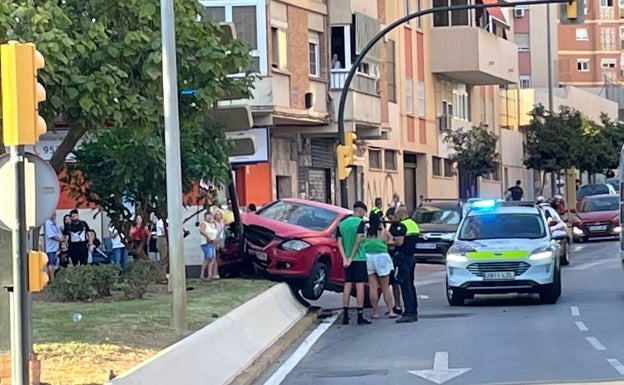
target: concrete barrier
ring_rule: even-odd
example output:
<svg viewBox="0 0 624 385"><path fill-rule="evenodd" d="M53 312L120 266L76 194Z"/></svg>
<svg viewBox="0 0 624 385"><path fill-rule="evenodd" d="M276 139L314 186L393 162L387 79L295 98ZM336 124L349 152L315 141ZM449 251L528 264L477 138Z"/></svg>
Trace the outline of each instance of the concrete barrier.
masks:
<svg viewBox="0 0 624 385"><path fill-rule="evenodd" d="M232 382L264 352L301 320L307 314L307 309L294 298L287 284L282 283L275 286L242 305L200 330L167 348L130 371L110 381L107 385L195 385L199 384L224 385Z"/></svg>

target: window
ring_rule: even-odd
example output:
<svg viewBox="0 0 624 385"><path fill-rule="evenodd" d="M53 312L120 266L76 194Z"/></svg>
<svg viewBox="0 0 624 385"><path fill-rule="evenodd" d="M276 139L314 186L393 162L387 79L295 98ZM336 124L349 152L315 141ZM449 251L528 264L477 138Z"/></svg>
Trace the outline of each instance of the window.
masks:
<svg viewBox="0 0 624 385"><path fill-rule="evenodd" d="M425 95L425 90L424 81L419 80L418 83L418 115L423 118L426 114Z"/></svg>
<svg viewBox="0 0 624 385"><path fill-rule="evenodd" d="M576 28L576 40L579 41L588 41L588 32L587 28Z"/></svg>
<svg viewBox="0 0 624 385"><path fill-rule="evenodd" d="M413 79L411 78L406 78L405 81L406 88L405 92L406 96L406 113L410 115L414 113L413 108Z"/></svg>
<svg viewBox="0 0 624 385"><path fill-rule="evenodd" d="M372 169L382 169L381 160L381 151L376 149L369 149L368 151L369 163L369 168Z"/></svg>
<svg viewBox="0 0 624 385"><path fill-rule="evenodd" d="M272 40L272 67L279 69L288 69L287 53L288 49L287 40L287 35L285 30L274 27L271 28Z"/></svg>
<svg viewBox="0 0 624 385"><path fill-rule="evenodd" d="M319 77L320 75L320 54L319 43L320 41L318 33L314 33L310 32L309 35L309 44L308 42L309 50L309 72L310 76Z"/></svg>
<svg viewBox="0 0 624 385"><path fill-rule="evenodd" d="M528 75L522 75L519 77L520 87L520 88L524 88L523 89L532 87L531 86L531 77Z"/></svg>
<svg viewBox="0 0 624 385"><path fill-rule="evenodd" d="M432 172L434 176L442 176L442 167L441 162L442 164L442 158L441 158L434 156L432 158Z"/></svg>
<svg viewBox="0 0 624 385"><path fill-rule="evenodd" d="M386 170L390 170L395 171L398 169L397 166L397 152L392 150L385 150L384 155L384 166Z"/></svg>
<svg viewBox="0 0 624 385"><path fill-rule="evenodd" d="M613 7L613 0L600 0L600 7L602 8L609 7Z"/></svg>
<svg viewBox="0 0 624 385"><path fill-rule="evenodd" d="M397 102L396 77L396 61L395 42L392 40L388 40L387 52L388 62L387 72L388 76L388 97L390 102Z"/></svg>
<svg viewBox="0 0 624 385"><path fill-rule="evenodd" d="M616 45L615 38L615 28L608 27L602 28L601 26L600 31L600 41L602 50L615 50Z"/></svg>
<svg viewBox="0 0 624 385"><path fill-rule="evenodd" d="M469 99L466 85L462 83L457 83L453 82L453 104L455 108L453 116L459 119L465 120L469 120Z"/></svg>
<svg viewBox="0 0 624 385"><path fill-rule="evenodd" d="M329 227L334 221L338 214L333 211L305 204L283 201L277 201L257 211L257 215L270 219L303 227L311 230L322 231Z"/></svg>
<svg viewBox="0 0 624 385"><path fill-rule="evenodd" d="M437 12L433 14L433 23L434 27L446 26L469 25L469 17L470 11L466 10L456 11ZM432 0L432 8L465 5L468 5L468 0Z"/></svg>
<svg viewBox="0 0 624 385"><path fill-rule="evenodd" d="M404 0L404 6L403 4L404 11L404 15L406 16L410 14L410 1L412 0ZM410 22L408 21L406 23L408 26Z"/></svg>
<svg viewBox="0 0 624 385"><path fill-rule="evenodd" d="M517 46L519 51L528 51L530 48L530 43L529 34L523 33L516 33L514 36L514 40Z"/></svg>
<svg viewBox="0 0 624 385"><path fill-rule="evenodd" d="M619 28L620 40L620 49L624 50L624 26L620 26ZM623 13L624 15L624 12Z"/></svg>
<svg viewBox="0 0 624 385"><path fill-rule="evenodd" d="M453 163L454 162L449 159L444 159L444 176L447 177L452 177L454 176Z"/></svg>
<svg viewBox="0 0 624 385"><path fill-rule="evenodd" d="M577 59L577 70L580 72L589 72L589 59Z"/></svg>
<svg viewBox="0 0 624 385"><path fill-rule="evenodd" d="M601 59L601 68L604 69L615 69L617 64L617 59L609 58L603 58L605 59Z"/></svg>
<svg viewBox="0 0 624 385"><path fill-rule="evenodd" d="M238 1L236 6L230 5L231 1L211 1L203 0L199 2L204 6L203 16L208 20L215 22L232 22L236 28L237 38L249 44L251 48L251 60L245 71L251 71L265 75L267 72L266 42L267 38L266 33L266 23L263 11L257 12L256 6L257 0L244 0Z"/></svg>

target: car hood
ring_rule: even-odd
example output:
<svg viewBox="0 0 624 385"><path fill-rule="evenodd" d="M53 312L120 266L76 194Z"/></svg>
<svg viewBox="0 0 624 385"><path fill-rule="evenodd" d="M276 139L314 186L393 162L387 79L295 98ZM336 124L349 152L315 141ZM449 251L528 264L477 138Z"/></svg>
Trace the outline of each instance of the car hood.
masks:
<svg viewBox="0 0 624 385"><path fill-rule="evenodd" d="M545 238L539 239L489 239L469 241L455 241L453 245L447 253L455 253L464 255L473 260L511 259L522 259L526 258L532 254L550 248L552 244Z"/></svg>
<svg viewBox="0 0 624 385"><path fill-rule="evenodd" d="M606 221L610 221L619 214L619 210L609 210L611 211L606 211L584 212L578 212L575 214L581 221L585 222Z"/></svg>
<svg viewBox="0 0 624 385"><path fill-rule="evenodd" d="M325 231L318 231L312 230L296 225L263 217L256 214L246 213L241 215L241 222L247 226L259 226L270 230L275 233L276 236L284 239L293 238L302 238L313 237L325 234Z"/></svg>
<svg viewBox="0 0 624 385"><path fill-rule="evenodd" d="M457 229L459 225L439 224L423 223L419 223L418 225L421 233L454 233Z"/></svg>

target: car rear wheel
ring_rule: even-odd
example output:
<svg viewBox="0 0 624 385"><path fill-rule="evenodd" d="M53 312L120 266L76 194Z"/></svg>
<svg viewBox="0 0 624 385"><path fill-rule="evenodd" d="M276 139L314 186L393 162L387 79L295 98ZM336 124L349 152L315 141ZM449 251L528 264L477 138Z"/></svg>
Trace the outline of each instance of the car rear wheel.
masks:
<svg viewBox="0 0 624 385"><path fill-rule="evenodd" d="M321 262L316 262L313 266L307 279L303 283L301 290L302 294L306 299L311 300L316 300L321 297L327 283L329 270L327 265Z"/></svg>
<svg viewBox="0 0 624 385"><path fill-rule="evenodd" d="M565 240L562 245L563 252L561 256L561 265L564 266L569 265L571 261L571 254L570 256L571 250L571 246L569 240Z"/></svg>
<svg viewBox="0 0 624 385"><path fill-rule="evenodd" d="M447 280L446 287L447 300L450 306L463 306L466 299L466 294L463 290L456 288L452 288L448 285L448 281Z"/></svg>
<svg viewBox="0 0 624 385"><path fill-rule="evenodd" d="M558 267L554 274L553 283L544 286L542 290L539 295L540 301L545 304L555 304L560 296L561 294L561 272Z"/></svg>

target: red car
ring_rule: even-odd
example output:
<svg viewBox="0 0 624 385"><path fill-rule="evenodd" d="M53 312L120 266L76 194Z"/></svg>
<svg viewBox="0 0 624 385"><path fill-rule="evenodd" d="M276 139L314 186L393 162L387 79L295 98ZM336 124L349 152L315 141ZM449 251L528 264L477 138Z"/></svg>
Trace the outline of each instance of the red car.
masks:
<svg viewBox="0 0 624 385"><path fill-rule="evenodd" d="M291 199L281 199L266 206L255 213L242 214L241 221L243 225L244 243L243 252L260 272L265 272L270 278L288 282L300 291L306 299L317 300L326 289L340 292L344 284L344 275L341 256L337 246L336 231L339 222L347 216L351 215L352 211L339 207L307 200Z"/></svg>
<svg viewBox="0 0 624 385"><path fill-rule="evenodd" d="M610 194L602 194L598 195L586 196L580 203L578 210L572 209L569 212L573 214L572 218L573 232L573 242L579 242L598 237L618 237L621 231L619 220L619 196Z"/></svg>

